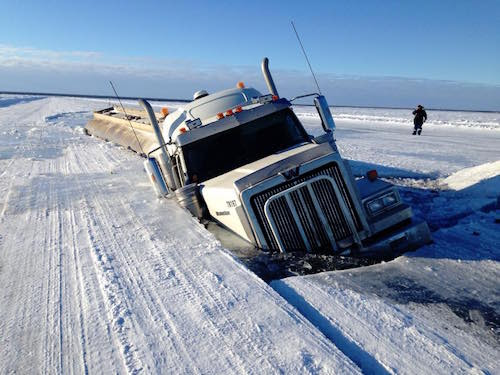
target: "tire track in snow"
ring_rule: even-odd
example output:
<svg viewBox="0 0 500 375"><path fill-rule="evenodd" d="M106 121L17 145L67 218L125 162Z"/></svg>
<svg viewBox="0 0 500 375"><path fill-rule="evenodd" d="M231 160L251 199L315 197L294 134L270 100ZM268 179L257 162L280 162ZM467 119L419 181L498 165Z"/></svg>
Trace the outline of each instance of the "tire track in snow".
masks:
<svg viewBox="0 0 500 375"><path fill-rule="evenodd" d="M107 312L109 308L108 296L103 290L101 273L104 271L99 267L97 259L92 251L92 246L88 241L88 231L86 227L88 219L84 212L80 198L71 210L75 226L72 226L72 241L76 242L75 238L79 238L78 245L74 247L73 252L76 266L75 275L79 298L77 313L80 318L79 331L83 349L82 354L82 362L91 374L93 368L102 370L103 363L107 363L105 368L121 373L127 369L122 350L114 351L120 347L119 340L116 336L109 316L104 315L100 312ZM75 216L74 212L80 213ZM75 228L80 228L76 232ZM85 254L85 259L81 256Z"/></svg>
<svg viewBox="0 0 500 375"><path fill-rule="evenodd" d="M90 205L86 205L87 201L88 186L81 182L84 181L82 165L86 165L86 160L81 165L75 164L75 158L72 157L74 148L74 142L66 150L64 158L66 162L66 174L73 176L73 180L79 188L75 189L76 197L66 194L68 206L70 207L71 215L78 227L86 227L85 233L77 235L75 231L76 226L72 226L72 232L71 241L76 244L76 237L85 237L83 241L79 241L80 245L78 249L79 254L75 254L75 267L81 268L79 264L82 251L87 249L90 256L86 270L90 267L94 271L91 278L87 272L85 276L76 269L74 273L79 278L74 282L78 289L78 296L83 290L87 297L95 298L100 306L95 309L97 312L101 311L110 312L112 308L112 303L115 296L109 293L106 287L108 280L104 277L107 270L100 252L96 253L92 242L93 234L89 229L92 224L92 218L87 214L93 210ZM111 355L117 350L118 354L112 356L120 362L114 364L115 371L123 372L131 368L130 359L127 355L129 346L121 342L114 327L114 321L108 316L101 317L99 313L99 319L93 319L92 326L88 328L93 331L105 329L107 339L101 336L97 341L112 340ZM83 315L84 309L79 309L81 340L82 348L86 345L87 339L85 331L87 330L85 322ZM93 365L97 365L102 368L102 361L109 361L105 354L93 350L90 354L93 358ZM86 372L91 366L86 363L88 354L85 348L82 352L82 360ZM104 249L106 244L102 244L98 249ZM137 372L137 368L133 368L131 372ZM79 211L79 215L74 214ZM96 341L93 336L92 341ZM85 247L81 248L82 243Z"/></svg>
<svg viewBox="0 0 500 375"><path fill-rule="evenodd" d="M14 158L10 160L8 164L5 168L3 172L0 174L0 178L1 178L5 175L6 175L9 170L10 166L13 164L16 159Z"/></svg>
<svg viewBox="0 0 500 375"><path fill-rule="evenodd" d="M218 246L203 228L194 225L184 237L170 231L167 240L159 239L143 212L136 213L127 198L134 197L133 185L129 196L124 188L116 190L105 187L104 193L94 191L109 182L125 185L133 173L129 167L125 176L106 176L106 172L131 161L139 166L138 159L120 149L79 137L59 126L53 124L44 132L32 132L37 141L27 142L22 151L38 158L15 161L10 167L20 169L5 213L13 223L0 222L9 234L1 248L10 247L8 254L3 251L0 260L9 259L8 268L18 267L19 275L9 270L7 285L9 296L0 291L0 316L15 319L4 323L0 318L0 343L4 343L5 337L13 341L6 347L0 344L0 354L10 362L0 360L0 371L90 373L102 371L120 373L173 371L198 372L277 372L284 369L331 369L333 365L354 371L354 367L342 356L290 307L265 286L246 281L244 274L229 280L238 282L235 288L230 282L228 287L213 266L220 259ZM264 297L264 309L253 309L247 301L256 295ZM276 349L276 343L286 344L284 337L292 340L290 347L300 350L298 357L288 349ZM172 214L186 222L179 208L173 206ZM254 319L245 315L248 310L261 315ZM270 323L266 316L268 312L280 323ZM8 310L3 307L4 300L13 305ZM33 111L29 121L41 115ZM246 290L257 286L256 294ZM273 332L262 332L260 326ZM33 248L33 254L23 248ZM24 280L15 288L19 278ZM296 335L303 332L305 339ZM186 237L190 243L181 243Z"/></svg>
<svg viewBox="0 0 500 375"><path fill-rule="evenodd" d="M111 256L112 260L108 266L108 270L114 273L115 283L120 284L115 294L127 293L131 293L135 302L134 305L140 305L143 311L147 311L150 319L156 322L159 320L170 322L169 316L158 317L160 312L154 302L162 304L160 300L152 296L152 286L142 276L133 265L133 262L141 262L137 259L131 260L130 248L127 244L127 241L120 242L116 241L116 232L107 230L108 227L114 228L109 222L103 222L95 221L99 228L103 229L102 237L109 237L114 241L104 240L103 241L100 234L98 239L94 236L94 240L98 241L102 244L107 245L105 249L113 248L116 244L120 243L124 246L119 250L119 254L115 253ZM113 311L113 320L126 330L125 320L133 313L133 307L123 298L119 303L112 301ZM185 362L181 357L178 362L170 368L179 370L182 366L181 363L191 364L195 361L190 356L183 342L179 342L173 345L176 350L172 352L172 356L177 355L177 349L181 351L187 357ZM122 346L128 351L134 351L139 349L138 346L133 344L133 338L127 335L123 335ZM93 208L97 215L91 217L94 221L104 217L107 219L103 207L98 203ZM120 275L111 264L117 259L120 267L125 271L124 275ZM130 366L132 361L129 361L129 372L135 372L138 370L137 366L133 367ZM122 278L126 279L128 288L119 282ZM189 372L200 373L199 369L184 369ZM175 338L178 334L173 329ZM139 289L139 284L143 287ZM121 306L122 302L125 306Z"/></svg>
<svg viewBox="0 0 500 375"><path fill-rule="evenodd" d="M23 345L44 340L39 335L40 328L37 323L42 322L42 333L44 319L33 322L31 318L39 307L43 309L42 297L44 284L40 285L34 277L33 269L39 267L35 257L41 256L43 265L47 255L46 246L38 246L37 240L42 233L37 232L39 222L45 213L40 208L35 206L25 210L22 203L29 205L27 196L38 197L40 193L28 185L24 190L26 194L22 197L15 194L9 194L9 215L10 220L0 220L5 235L0 246L1 259L4 263L4 269L0 274L0 282L2 289L0 296L0 358L11 357L7 354L12 351L19 351L21 358L4 365L3 369L7 372L11 369L20 368L30 373L29 362L35 362L41 354L37 347L30 350L24 350ZM18 257L19 237L28 239L23 245L32 249L33 256ZM33 299L33 306L25 303L24 299L32 294ZM9 318L13 316L19 317L15 320ZM24 161L24 165L33 163ZM34 294L35 289L41 292ZM29 166L22 169L29 170ZM17 343L21 343L19 350Z"/></svg>
<svg viewBox="0 0 500 375"><path fill-rule="evenodd" d="M74 277L77 288L77 305L80 334L80 340L82 348L81 357L81 363L84 374L87 375L89 371L87 360L87 343L85 317L84 319L83 313L84 309L82 296L84 287L80 262L78 254L78 247L76 241L76 234L75 229L77 225L75 217L75 211L72 209L69 214L71 246L74 267L75 269Z"/></svg>
<svg viewBox="0 0 500 375"><path fill-rule="evenodd" d="M106 232L103 236L115 239L115 243L123 246L116 256L120 258L120 264L126 265L127 271L133 274L133 278L142 285L141 292L149 297L143 301L148 307L152 316L161 313L163 320L169 322L169 326L174 332L176 336L180 336L176 329L169 312L165 308L161 302L161 298L155 291L155 287L148 278L144 278L143 274L136 265L148 262L150 257L138 257L137 248L140 244L144 251L153 252L155 256L165 260L156 244L151 240L152 234L147 230L147 226L134 211L132 207L124 200L120 198L121 207L111 206L104 200L93 202L97 205L94 208L96 218L105 218L100 226ZM232 340L253 348L255 352L263 351L257 347L248 333L242 330L231 320L227 318L228 312L219 296L213 292L206 280L207 277L215 277L198 265L187 265L183 260L184 256L179 254L176 258L180 263L176 265L168 264L167 268L171 270L179 268L188 272L175 274L177 284L181 286L180 294L185 299L192 301L194 306L210 306L217 313L217 317L223 322L222 326L233 334L238 336ZM112 224L117 218L122 216L130 217L134 222L134 227L139 228L135 236L144 239L144 244L137 243L133 248L130 244L138 241L126 231ZM238 363L239 368L238 372L251 373L255 367L255 363L250 361L242 356L232 354L231 367ZM75 165L81 165L84 171L88 165L102 165L102 160L89 160L87 155L85 160L79 160L80 153L75 151ZM234 343L223 335L217 334L218 339L224 341L230 354ZM266 358L265 353L262 352L262 361L265 368L277 370L275 366ZM212 318L205 323L211 326L210 332L214 333L219 331L221 327L215 325ZM189 338L184 338L178 345L182 345L184 354L191 357L183 341ZM118 210L124 211L122 215L109 215L109 213ZM183 244L178 243L173 249L183 249ZM92 190L102 188L94 182ZM200 291L189 286L199 285ZM150 263L148 268L154 269L155 265ZM176 364L173 368L178 369L180 364ZM192 221L195 227L200 225ZM192 358L188 362L195 363ZM267 345L272 345L269 339ZM221 348L214 348L215 352ZM132 190L132 185L127 181ZM204 238L207 233L202 233ZM114 230L106 230L111 227Z"/></svg>
<svg viewBox="0 0 500 375"><path fill-rule="evenodd" d="M120 330L115 328L122 312L121 301L117 300L120 287L118 278L115 274L110 259L106 260L103 252L107 247L107 242L100 237L99 233L101 226L94 215L87 215L83 218L86 223L86 230L95 268L99 283L100 292L104 296L105 308L107 315L107 325L114 338L115 346L120 349L119 352L123 363L123 367L132 373L138 372L142 367L137 361L133 354L132 348L127 336ZM94 207L90 206L85 200L82 203L85 210L93 211Z"/></svg>
<svg viewBox="0 0 500 375"><path fill-rule="evenodd" d="M0 221L1 223L4 219L5 213L7 210L9 201L12 191L15 179L16 178L11 178L8 186L7 191L4 195L4 197L5 197L1 207L0 216Z"/></svg>
<svg viewBox="0 0 500 375"><path fill-rule="evenodd" d="M63 213L64 225L62 219L60 222L61 244L70 244L67 254L67 260L68 266L66 270L69 280L72 280L68 284L73 290L69 290L69 297L63 299L62 293L60 297L60 303L64 300L70 300L70 296L73 296L74 303L68 303L68 307L74 307L70 314L67 314L66 318L70 323L74 316L77 321L74 328L78 333L78 340L73 336L72 344L76 340L80 357L81 372L88 375L89 371L87 356L87 347L86 326L84 314L83 297L83 287L82 276L75 229L78 225L74 213L78 211L70 194L64 189L58 198L58 212ZM59 168L65 175L69 174L69 163L64 159L64 165ZM62 272L63 268L61 258L61 278L63 277ZM65 358L61 349L61 361ZM68 365L71 365L73 361L69 361ZM63 341L63 336L61 336L61 344ZM75 354L74 350L70 351ZM62 370L65 367L61 366Z"/></svg>
<svg viewBox="0 0 500 375"><path fill-rule="evenodd" d="M0 372L10 369L28 373L39 372L45 373L65 372L88 373L86 342L85 307L98 312L92 295L87 299L89 288L82 295L81 283L73 282L73 277L82 276L78 262L82 259L82 252L76 245L74 233L77 222L74 215L79 209L61 179L67 172L67 165L62 158L37 161L19 157L10 165L15 166L6 210L9 220L1 220L3 230L7 233L2 242L2 259L8 262L8 273L3 271L3 287L9 294L0 293L0 316L19 318L15 320L0 319L0 358L12 358L10 363L0 362ZM39 139L45 143L49 142L62 148L66 145L63 136L52 139ZM20 245L33 251L20 257L16 254ZM109 361L109 357L97 361L101 367L104 361ZM18 356L12 356L12 350L18 351ZM75 336L77 326L80 334ZM91 353L95 358L100 353ZM37 147L34 142L29 148Z"/></svg>
<svg viewBox="0 0 500 375"><path fill-rule="evenodd" d="M108 274L113 270L112 265L106 263L102 253L106 246L106 242L99 236L100 226L94 214L94 208L89 202L86 196L83 196L79 202L82 206L81 220L85 227L87 244L91 254L92 260L91 262L96 276L98 289L105 307L104 310L107 314L105 321L107 329L111 336L116 348L120 348L119 355L122 369L133 373L138 371L140 367L133 363L133 359L130 355L128 341L111 325L115 322L117 307L116 299L117 291L112 287L116 282L113 275L109 279ZM75 180L79 187L78 191L83 192L87 190L81 182L81 178L78 170L74 170ZM72 163L73 168L78 164Z"/></svg>
<svg viewBox="0 0 500 375"><path fill-rule="evenodd" d="M196 301L195 305L202 306L213 305L212 309L218 313L219 319L223 320L225 325L231 328L232 333L238 334L238 338L234 341L245 344L256 352L262 352L262 349L257 346L251 336L243 330L232 320L227 318L229 311L226 307L226 303L221 300L219 295L215 294L207 278L215 278L220 287L224 287L225 293L229 292L234 301L238 301L238 296L229 288L226 287L216 274L210 272L203 268L201 263L188 264L184 261L185 255L179 254L175 257L179 264L175 265L168 264L169 270L176 266L186 271L178 276L183 278L181 285L199 285L204 293L196 293L198 289L187 288L182 291L184 298ZM154 252L156 256L160 258L164 261L168 259L157 245L151 238L154 237L154 233L148 230L148 226L135 211L130 202L120 199L121 203L134 222L136 228L141 228L145 233L145 239L148 244L147 248ZM239 371L243 371L246 373L252 373L255 368L255 362L249 361L241 356L237 356L241 367ZM191 218L192 224L192 229L199 233L200 237L208 240L207 236L208 232L195 219ZM278 371L278 368L262 353L261 359L264 363L265 367L273 371ZM176 245L169 251L178 251L186 246L175 239L169 239ZM233 343L226 339L225 334L220 338L226 343L226 347L231 351ZM221 328L214 325L212 320L207 320L212 326L213 332L218 332ZM267 345L272 345L271 340L267 339L264 344ZM131 184L130 180L126 180L131 189L136 188ZM209 246L214 245L213 240L210 239ZM137 259L137 262L144 262L144 259ZM150 268L154 268L154 264L150 264ZM176 206L171 209L180 209ZM194 257L197 254L189 254ZM207 297L211 303L207 303ZM199 246L204 247L201 242ZM124 236L116 236L119 238ZM150 289L154 291L154 287Z"/></svg>
<svg viewBox="0 0 500 375"><path fill-rule="evenodd" d="M65 261L64 231L68 226L63 207L64 195L54 179L44 177L64 170L61 160L55 159L41 160L27 159L25 155L37 154L37 149L50 145L63 149L65 145L62 135L48 140L44 132L27 132L27 139L14 154L6 169L2 172L2 176L9 175L9 179L1 179L10 182L1 209L2 232L7 234L2 236L1 259L7 268L0 275L3 281L0 296L0 325L0 358L10 358L9 364L0 360L0 373L18 370L25 373L42 372L81 372L76 361L76 367L65 367L66 360L71 364L73 355L78 355L78 349L72 346L72 341L63 341L71 336L71 328L69 324L74 318L72 312L68 313L67 306L72 306L69 285L66 278L72 273ZM34 123L18 124L20 128L34 125L37 130L46 125L42 120ZM28 116L37 115L37 111L33 110ZM27 254L25 248L31 250ZM12 355L14 350L18 355Z"/></svg>
<svg viewBox="0 0 500 375"><path fill-rule="evenodd" d="M314 306L310 304L301 296L290 287L278 280L272 283L273 288L285 299L290 303L307 319L316 327L336 346L349 358L362 369L364 373L375 374L388 374L393 372L389 370L373 356L345 334L328 319L321 314ZM360 322L362 327L365 324Z"/></svg>
<svg viewBox="0 0 500 375"><path fill-rule="evenodd" d="M62 301L58 302L55 295L58 287L56 273L58 267L55 260L55 250L58 249L54 239L56 235L56 224L54 221L53 204L52 189L50 185L43 190L39 183L37 192L43 193L46 204L46 208L40 221L41 228L47 228L44 233L45 235L43 247L47 257L47 268L43 268L48 272L46 291L46 299L45 303L46 313L44 336L45 334L45 346L44 374L54 370L61 371L61 360L62 356L60 352L63 343L54 341L61 338L60 326L56 325L57 307ZM55 358L59 353L59 361ZM41 224L47 220L47 225ZM59 319L61 317L59 312Z"/></svg>
<svg viewBox="0 0 500 375"><path fill-rule="evenodd" d="M94 248L99 248L98 261L102 263L106 256L110 260L105 264L106 271L104 277L107 281L103 286L104 293L108 293L111 288L110 285L118 284L118 288L112 288L114 293L110 298L110 305L108 309L111 312L114 322L119 322L119 331L125 332L124 323L131 309L130 305L127 301L131 296L124 296L117 303L117 298L123 290L127 291L120 281L124 278L114 266L115 258L120 261L118 265L125 265L126 271L125 275L128 280L135 280L135 282L143 286L148 284L147 279L143 278L141 273L131 265L140 263L140 259L128 260L132 253L138 251L129 246L127 241L117 241L115 231L107 229L112 227L113 217L108 214L114 210L108 206L103 206L103 202L96 200L90 202L86 199L85 204L86 209L89 213L90 225L88 232L91 236L90 240L94 243ZM155 289L152 284L149 288L141 288L134 291L135 295L135 300L141 300L149 312L150 318L154 321L158 321L157 312L154 307L161 301L159 298L150 297L151 303L143 298L142 294L146 292L150 293ZM124 334L121 334L121 347L128 353L133 353L134 347L131 339ZM87 157L85 161L79 159L79 153L74 151L75 160L74 165L87 166L92 161ZM128 363L130 372L136 372L142 367L132 366L133 360L129 358ZM189 363L194 362L191 358L187 361L180 361L172 368L177 369L181 368L180 363L184 362ZM116 250L117 243L124 247L114 252L105 251L109 249ZM102 188L93 182L92 189L97 189ZM126 256L122 256L127 248ZM122 240L124 236L117 236ZM82 167L83 172L87 167ZM184 344L178 343L179 347ZM109 280L111 274L113 279ZM121 306L122 302L126 307ZM96 247L95 243L100 244ZM184 350L187 356L187 350Z"/></svg>
<svg viewBox="0 0 500 375"><path fill-rule="evenodd" d="M229 326L237 333L241 333L241 330L231 321L227 317L227 312L224 308L225 305L217 295L211 291L207 284L205 275L214 276L200 267L196 267L196 273L194 268L185 264L181 255L177 266L170 264L168 266L171 271L174 267L178 267L188 272L190 276L185 273L175 273L176 282L183 287L179 293L185 299L193 302L193 305L198 306L203 310L204 306L211 305L218 310L224 324ZM148 244L147 248L155 253L156 256L161 257L161 253L153 241L150 240L152 234L147 231L147 225L141 221L139 217L133 214L133 209L122 200L123 207L129 208L136 227L145 229L145 239ZM238 356L233 355L233 360L237 363L239 367L237 372L251 372L252 364L247 362L242 356ZM211 333L218 332L220 327L216 326L212 320L208 319L206 323L211 326ZM248 335L239 335L240 337L236 341L248 344L250 341ZM231 341L230 343L223 334L222 338L227 348L232 349ZM204 293L197 293L197 289L184 286L191 286L197 284ZM160 304L161 309L165 317L169 315L168 311ZM183 244L174 242L174 248L182 248ZM161 301L160 295L154 295L154 300ZM150 285L149 291L154 294L154 285ZM171 318L170 320L172 329L176 330ZM123 238L124 233L119 233L118 238ZM142 261L136 258L135 262ZM198 225L194 221L192 225ZM149 267L155 267L151 263ZM149 257L144 260L148 261Z"/></svg>
<svg viewBox="0 0 500 375"><path fill-rule="evenodd" d="M48 292L46 305L47 309L47 346L53 349L46 351L45 371L49 372L55 369L60 373L80 370L73 367L77 362L71 361L72 356L77 355L83 351L83 347L74 344L71 334L72 330L71 323L74 314L72 310L74 294L71 289L73 284L67 280L73 273L73 269L65 252L65 230L68 226L64 206L66 201L64 193L62 195L56 178L44 178L38 181L38 185L42 192L46 190L47 208L45 215L49 223L49 228L47 244L47 249L49 253L49 271ZM48 175L63 171L64 166L61 159L56 159L48 163ZM58 143L62 144L62 138L58 137Z"/></svg>
<svg viewBox="0 0 500 375"><path fill-rule="evenodd" d="M90 241L95 241L101 244L101 249L115 249L118 244L123 246L120 250L109 255L114 259L116 257L120 264L125 266L126 272L124 276L129 280L134 282L131 286L137 287L141 284L143 287L134 291L134 297L141 301L141 305L146 308L152 320L157 322L159 310L154 308L161 305L161 300L157 296L153 296L154 288L142 275L133 264L140 264L141 260L137 259L129 260L137 250L130 247L130 241L124 239L129 237L128 234L119 231L117 236L117 228L112 224L116 216L110 216L109 212L113 212L113 208L107 205L105 201L94 200L92 207L86 202L90 218L102 232L90 229L93 237ZM132 308L125 300L121 301L127 304L125 308L120 308L115 301L111 303L112 316L115 322L122 321L127 314ZM190 356L185 344L182 341L172 344L181 350L189 360L184 362L182 358L171 368L179 370L182 366L182 363L191 364L196 363ZM132 340L123 334L121 344L124 349L133 349ZM88 157L85 161L79 160L79 153L75 152L75 165L83 166L82 170L86 170L86 166L89 162ZM115 273L111 260L107 270L114 273L116 283L120 283L120 275ZM171 321L166 310L162 310L163 320ZM118 290L114 290L116 295L120 294L120 290L127 289L120 284ZM131 365L132 362L129 360L129 371L134 372L138 370ZM200 372L197 368L185 369L185 371L198 373ZM94 183L92 183L94 189L100 189L101 187ZM174 337L178 337L179 333L175 332ZM171 323L170 328L176 329ZM110 289L105 284L104 289ZM143 295L147 294L149 301ZM118 236L119 241L115 240ZM112 243L109 239L113 239ZM112 228L115 230L108 230Z"/></svg>

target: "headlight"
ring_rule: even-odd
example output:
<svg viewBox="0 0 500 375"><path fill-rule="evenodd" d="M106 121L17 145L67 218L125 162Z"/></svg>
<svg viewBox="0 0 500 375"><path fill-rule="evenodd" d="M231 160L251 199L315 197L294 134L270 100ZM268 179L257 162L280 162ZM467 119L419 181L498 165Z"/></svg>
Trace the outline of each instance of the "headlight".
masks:
<svg viewBox="0 0 500 375"><path fill-rule="evenodd" d="M366 207L367 207L369 212L373 215L380 212L385 209L391 207L397 203L398 203L398 198L395 192L391 192L383 196L367 202Z"/></svg>
<svg viewBox="0 0 500 375"><path fill-rule="evenodd" d="M371 213L373 214L383 209L384 207L382 199L377 199L373 201L372 201L367 204L367 206L370 212Z"/></svg>
<svg viewBox="0 0 500 375"><path fill-rule="evenodd" d="M382 199L384 207L388 207L391 206L397 202L397 199L394 193L391 193L391 194L384 196Z"/></svg>

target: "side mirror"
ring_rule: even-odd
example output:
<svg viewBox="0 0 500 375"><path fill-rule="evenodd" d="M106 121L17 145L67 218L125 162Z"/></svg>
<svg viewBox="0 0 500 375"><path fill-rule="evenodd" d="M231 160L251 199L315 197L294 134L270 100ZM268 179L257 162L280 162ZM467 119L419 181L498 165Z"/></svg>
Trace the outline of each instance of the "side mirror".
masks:
<svg viewBox="0 0 500 375"><path fill-rule="evenodd" d="M323 95L318 95L314 100L315 105L322 122L322 126L325 132L334 132L336 127L335 123L326 99Z"/></svg>

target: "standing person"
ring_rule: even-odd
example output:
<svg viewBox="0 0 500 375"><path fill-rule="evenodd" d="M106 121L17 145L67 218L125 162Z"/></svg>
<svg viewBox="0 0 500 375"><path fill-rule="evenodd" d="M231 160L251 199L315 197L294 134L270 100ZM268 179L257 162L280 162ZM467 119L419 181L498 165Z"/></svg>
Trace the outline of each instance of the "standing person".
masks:
<svg viewBox="0 0 500 375"><path fill-rule="evenodd" d="M412 113L414 116L414 130L412 134L415 135L418 133L418 135L421 135L422 130L422 126L425 121L427 121L427 115L422 105L418 105L416 111L415 109Z"/></svg>

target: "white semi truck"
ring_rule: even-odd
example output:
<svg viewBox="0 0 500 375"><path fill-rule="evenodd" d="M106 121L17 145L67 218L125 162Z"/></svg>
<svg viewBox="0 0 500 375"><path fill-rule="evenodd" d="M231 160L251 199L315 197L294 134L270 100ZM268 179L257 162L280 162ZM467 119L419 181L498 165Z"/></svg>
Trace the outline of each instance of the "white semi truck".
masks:
<svg viewBox="0 0 500 375"><path fill-rule="evenodd" d="M265 95L240 83L234 88L211 94L202 91L195 94L193 101L165 116L154 113L148 102L140 100L148 116L136 112L132 115L114 108L98 111L86 127L88 133L122 144L146 155L145 167L158 196L173 196L196 217L215 221L260 249L285 252L300 251L331 254L366 255L409 251L432 241L426 222L414 220L411 208L402 201L396 187L377 178L375 170L360 179L355 179L346 160L342 158L336 146L334 136L335 124L324 96L316 94L302 96L312 96L325 132L317 138L309 136L291 108L291 101L279 96L268 68L267 57L262 64L262 69L270 94Z"/></svg>

